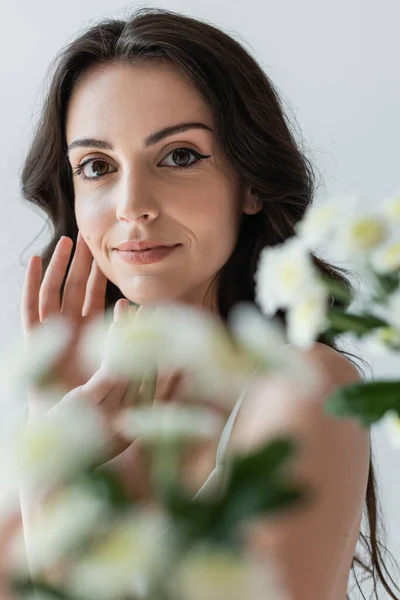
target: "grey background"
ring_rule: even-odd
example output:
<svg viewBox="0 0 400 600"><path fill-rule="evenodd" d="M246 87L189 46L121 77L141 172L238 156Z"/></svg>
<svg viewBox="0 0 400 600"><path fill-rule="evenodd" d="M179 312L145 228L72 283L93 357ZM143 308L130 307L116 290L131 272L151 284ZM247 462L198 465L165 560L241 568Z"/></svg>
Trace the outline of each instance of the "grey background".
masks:
<svg viewBox="0 0 400 600"><path fill-rule="evenodd" d="M399 157L400 113L400 82L398 25L400 21L400 4L398 0L338 0L331 2L316 0L248 0L242 3L225 0L203 2L166 0L149 4L174 10L209 20L243 42L260 62L276 85L290 114L297 120L307 145L308 154L323 176L324 184L319 194L358 192L364 196L366 205L372 206L400 189ZM110 2L103 0L73 0L63 3L46 0L2 0L0 9L2 17L0 76L0 169L2 217L0 221L0 314L1 326L0 353L5 351L11 339L21 336L19 310L20 294L26 265L30 255L39 252L49 237L43 218L22 202L19 190L19 175L44 92L44 78L49 64L58 51L83 28L102 17L125 17L131 8L145 4ZM373 428L373 442L377 465L377 474L389 549L400 560L400 454L392 449L381 426ZM358 346L357 351L367 359L375 376L399 377L400 359L390 355L377 357Z"/></svg>

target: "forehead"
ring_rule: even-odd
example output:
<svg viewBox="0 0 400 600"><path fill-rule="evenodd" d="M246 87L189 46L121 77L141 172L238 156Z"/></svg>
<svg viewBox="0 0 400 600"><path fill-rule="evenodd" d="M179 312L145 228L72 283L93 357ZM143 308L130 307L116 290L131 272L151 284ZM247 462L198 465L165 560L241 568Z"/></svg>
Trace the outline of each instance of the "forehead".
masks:
<svg viewBox="0 0 400 600"><path fill-rule="evenodd" d="M175 66L167 63L155 64L143 64L133 66L113 64L97 66L88 71L76 85L73 91L68 105L66 121L66 134L68 143L78 136L95 134L106 139L135 134L135 138L143 139L150 133L165 126L184 121L202 121L213 128L212 111L192 84Z"/></svg>

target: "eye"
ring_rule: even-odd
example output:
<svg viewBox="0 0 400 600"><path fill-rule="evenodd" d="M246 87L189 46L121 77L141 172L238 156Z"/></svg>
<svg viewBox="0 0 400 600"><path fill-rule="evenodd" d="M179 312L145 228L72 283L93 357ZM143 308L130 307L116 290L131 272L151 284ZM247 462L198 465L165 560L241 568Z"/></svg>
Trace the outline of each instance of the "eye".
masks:
<svg viewBox="0 0 400 600"><path fill-rule="evenodd" d="M88 158L78 165L73 170L73 176L80 177L86 181L94 181L100 179L105 175L109 174L108 167L113 166L105 160L98 158ZM172 168L176 170L182 170L192 168L202 160L210 157L212 155L203 155L192 149L183 147L172 150L165 158L171 156L175 166L171 165L165 165L169 168ZM85 173L85 166L91 165L89 169L94 176L91 176ZM191 154L194 158L194 161L188 164L186 157ZM183 164L176 165L176 162L185 163Z"/></svg>
<svg viewBox="0 0 400 600"><path fill-rule="evenodd" d="M177 148L172 151L168 154L166 158L171 155L174 162L184 163L174 167L173 165L166 165L171 167L178 170L187 169L193 167L200 162L200 161L210 157L212 155L203 155L192 149L183 147L181 148ZM187 164L187 159L184 158L191 154L196 158L193 162Z"/></svg>
<svg viewBox="0 0 400 600"><path fill-rule="evenodd" d="M106 167L113 166L109 163L102 159L96 158L90 158L85 160L74 168L73 172L73 176L78 176L87 181L93 181L101 178L104 174L108 174L106 169L104 169L104 164ZM84 170L87 165L91 165L90 171L97 173L100 171L100 174L97 174L93 177L87 175ZM106 170L106 173L103 171Z"/></svg>

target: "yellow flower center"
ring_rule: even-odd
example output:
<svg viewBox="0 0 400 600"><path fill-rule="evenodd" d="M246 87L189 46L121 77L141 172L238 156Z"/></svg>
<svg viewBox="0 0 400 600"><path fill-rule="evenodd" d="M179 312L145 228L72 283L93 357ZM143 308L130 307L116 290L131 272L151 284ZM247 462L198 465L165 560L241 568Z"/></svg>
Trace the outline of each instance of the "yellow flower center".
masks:
<svg viewBox="0 0 400 600"><path fill-rule="evenodd" d="M350 232L353 239L359 247L366 249L371 249L378 245L385 237L385 228L382 222L372 217L366 217L355 222L352 226Z"/></svg>
<svg viewBox="0 0 400 600"><path fill-rule="evenodd" d="M388 247L384 253L384 257L385 263L390 269L395 269L400 267L400 242L396 242Z"/></svg>

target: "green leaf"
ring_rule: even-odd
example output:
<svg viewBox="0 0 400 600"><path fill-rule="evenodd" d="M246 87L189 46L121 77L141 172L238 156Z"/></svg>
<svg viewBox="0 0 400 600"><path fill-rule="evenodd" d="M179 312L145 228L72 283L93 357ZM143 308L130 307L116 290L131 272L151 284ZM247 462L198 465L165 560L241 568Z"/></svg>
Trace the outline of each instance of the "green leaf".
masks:
<svg viewBox="0 0 400 600"><path fill-rule="evenodd" d="M262 515L274 514L278 512L283 512L294 505L303 503L311 498L311 491L305 487L294 484L288 477L285 467L288 462L296 453L297 445L294 440L284 437L277 437L253 453L235 457L233 464L231 474L222 502L223 508L219 525L220 534L227 535L233 531L235 525L240 521Z"/></svg>
<svg viewBox="0 0 400 600"><path fill-rule="evenodd" d="M398 288L400 284L400 272L395 273L381 274L374 271L373 273L373 277L376 281L378 289L375 292L373 299L380 303L385 303L388 296L394 292Z"/></svg>
<svg viewBox="0 0 400 600"><path fill-rule="evenodd" d="M334 416L345 417L357 417L363 426L368 426L380 420L388 410L394 410L400 415L400 380L382 380L383 381L364 382L352 384L348 386L344 386L334 391L325 402L324 409L326 413Z"/></svg>
<svg viewBox="0 0 400 600"><path fill-rule="evenodd" d="M358 315L349 313L341 309L333 308L327 313L327 318L332 328L338 333L342 333L348 331L352 332L359 336L365 334L374 329L387 326L387 322L384 320L374 315L365 312Z"/></svg>
<svg viewBox="0 0 400 600"><path fill-rule="evenodd" d="M352 291L344 284L337 280L325 275L319 275L319 276L325 288L337 299L342 302L346 305L349 305L353 298Z"/></svg>
<svg viewBox="0 0 400 600"><path fill-rule="evenodd" d="M132 500L128 495L124 487L119 474L104 466L89 470L85 474L85 480L94 490L97 495L104 498L117 509L122 509L123 510L132 504Z"/></svg>
<svg viewBox="0 0 400 600"><path fill-rule="evenodd" d="M29 594L37 592L40 596L42 593L44 597L52 600L75 600L63 590L53 585L40 580L36 580L28 578L26 579L14 578L10 583L11 590L12 590L17 598L24 597Z"/></svg>
<svg viewBox="0 0 400 600"><path fill-rule="evenodd" d="M206 540L211 543L236 545L239 526L242 521L261 515L276 514L304 501L312 495L306 488L293 484L284 469L287 462L294 454L296 447L295 443L287 438L277 438L249 454L234 457L231 467L227 472L227 485L221 495L205 499L192 499L184 495L180 489L171 490L166 503L167 509L185 544L189 544L196 540Z"/></svg>

